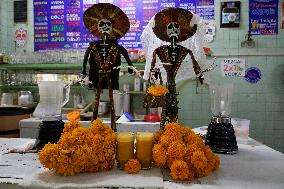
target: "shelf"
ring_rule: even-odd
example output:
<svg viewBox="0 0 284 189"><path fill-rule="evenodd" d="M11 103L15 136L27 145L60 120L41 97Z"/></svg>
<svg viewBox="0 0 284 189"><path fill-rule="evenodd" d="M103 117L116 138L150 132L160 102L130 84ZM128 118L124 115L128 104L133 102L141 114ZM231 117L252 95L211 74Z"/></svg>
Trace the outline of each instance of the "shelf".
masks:
<svg viewBox="0 0 284 189"><path fill-rule="evenodd" d="M0 64L0 70L42 70L40 71L47 70L81 70L82 66L82 64L75 64L56 63L52 64ZM138 68L138 69L143 67L144 68L145 63L143 62L133 62L134 66ZM122 65L126 65L126 63L122 63Z"/></svg>
<svg viewBox="0 0 284 189"><path fill-rule="evenodd" d="M128 94L137 95L143 95L147 93L144 91L129 91L124 93Z"/></svg>
<svg viewBox="0 0 284 189"><path fill-rule="evenodd" d="M14 86L0 85L0 88L5 89L12 89L10 90L15 89L20 89L25 88L34 89L38 89L38 85L18 85ZM83 87L79 85L75 85L71 86L71 89L78 89L83 88L85 87ZM88 89L86 86L85 88Z"/></svg>

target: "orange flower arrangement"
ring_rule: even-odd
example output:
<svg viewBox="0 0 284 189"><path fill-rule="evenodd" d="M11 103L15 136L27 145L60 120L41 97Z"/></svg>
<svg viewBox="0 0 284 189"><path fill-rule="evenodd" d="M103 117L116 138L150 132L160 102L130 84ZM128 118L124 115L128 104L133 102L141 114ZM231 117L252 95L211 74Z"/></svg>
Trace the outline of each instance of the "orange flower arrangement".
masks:
<svg viewBox="0 0 284 189"><path fill-rule="evenodd" d="M132 174L138 173L141 169L141 165L139 161L136 159L132 159L128 160L125 164L124 169L127 173Z"/></svg>
<svg viewBox="0 0 284 189"><path fill-rule="evenodd" d="M114 158L116 143L116 139L114 131L107 125L102 123L102 121L98 119L92 122L90 128L83 128L77 119L71 119L70 122L66 123L63 132L59 141L55 144L48 143L39 153L39 159L42 165L47 168L55 171L59 174L66 176L75 175L73 174L84 172L95 172L99 171L110 170L114 165Z"/></svg>
<svg viewBox="0 0 284 189"><path fill-rule="evenodd" d="M158 84L159 85L150 86L147 91L149 95L150 94L152 96L156 96L156 97L160 96L164 96L167 92L168 94L168 89L162 85Z"/></svg>
<svg viewBox="0 0 284 189"><path fill-rule="evenodd" d="M181 127L178 123L168 123L165 127L164 132L159 131L155 134L156 138L155 143L152 149L152 155L155 165L162 168L169 168L171 177L178 180L193 180L191 179L209 175L211 172L219 168L220 160L218 156L213 153L209 147L204 144L202 138L197 135L189 128L185 128Z"/></svg>

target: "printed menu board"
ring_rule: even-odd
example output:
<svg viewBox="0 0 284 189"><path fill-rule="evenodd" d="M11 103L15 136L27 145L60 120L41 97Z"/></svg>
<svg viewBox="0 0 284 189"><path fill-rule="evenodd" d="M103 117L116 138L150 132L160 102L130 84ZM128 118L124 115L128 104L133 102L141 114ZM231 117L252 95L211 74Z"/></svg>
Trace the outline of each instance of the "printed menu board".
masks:
<svg viewBox="0 0 284 189"><path fill-rule="evenodd" d="M278 32L278 0L250 0L249 3L249 29L252 35L276 35Z"/></svg>
<svg viewBox="0 0 284 189"><path fill-rule="evenodd" d="M196 13L206 20L214 20L214 0L33 0L34 10L34 50L38 51L58 49L83 49L88 48L89 42L99 40L89 32L85 27L83 21L83 14L86 9L96 3L106 3L104 2L112 3L121 8L127 15L130 21L130 28L126 35L121 39L119 40L119 44L128 49L141 49L142 45L140 41L140 37L144 28L152 17L158 12L163 9L171 7L180 7Z"/></svg>
<svg viewBox="0 0 284 189"><path fill-rule="evenodd" d="M281 18L282 23L282 27L280 28L284 29L284 3L282 3L282 12L281 16L282 20Z"/></svg>

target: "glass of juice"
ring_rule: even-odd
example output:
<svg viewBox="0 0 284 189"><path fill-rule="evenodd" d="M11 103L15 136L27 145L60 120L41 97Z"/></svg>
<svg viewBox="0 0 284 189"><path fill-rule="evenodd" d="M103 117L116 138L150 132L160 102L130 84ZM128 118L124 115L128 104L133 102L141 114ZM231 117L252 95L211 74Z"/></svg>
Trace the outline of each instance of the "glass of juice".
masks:
<svg viewBox="0 0 284 189"><path fill-rule="evenodd" d="M131 132L118 132L116 137L117 139L117 143L116 156L117 164L118 168L123 169L125 164L129 159L133 159L134 157L134 134Z"/></svg>
<svg viewBox="0 0 284 189"><path fill-rule="evenodd" d="M154 134L149 132L137 132L136 137L136 157L139 161L141 164L141 168L144 169L150 169L152 165L152 154L153 140Z"/></svg>

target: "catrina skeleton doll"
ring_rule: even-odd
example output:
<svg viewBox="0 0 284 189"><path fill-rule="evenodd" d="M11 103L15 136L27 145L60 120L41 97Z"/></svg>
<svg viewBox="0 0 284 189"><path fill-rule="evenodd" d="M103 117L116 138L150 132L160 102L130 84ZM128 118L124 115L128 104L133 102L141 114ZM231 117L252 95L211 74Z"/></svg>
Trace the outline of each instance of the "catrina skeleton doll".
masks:
<svg viewBox="0 0 284 189"><path fill-rule="evenodd" d="M118 39L123 37L129 29L130 25L128 18L122 10L113 4L105 3L100 3L92 6L85 11L83 17L84 23L87 29L95 36L101 38L101 40L91 42L85 53L81 75L83 79L87 74L86 66L88 62L90 66L89 73L89 79L91 83L89 87L96 89L96 96L93 114L93 120L97 119L99 102L102 89L108 89L109 93L111 120L111 126L114 131L116 131L115 116L114 107L113 90L119 90L119 74L121 62L121 54L125 58L128 64L128 72L132 75L134 68L129 58L127 50L122 46L117 43Z"/></svg>

